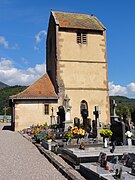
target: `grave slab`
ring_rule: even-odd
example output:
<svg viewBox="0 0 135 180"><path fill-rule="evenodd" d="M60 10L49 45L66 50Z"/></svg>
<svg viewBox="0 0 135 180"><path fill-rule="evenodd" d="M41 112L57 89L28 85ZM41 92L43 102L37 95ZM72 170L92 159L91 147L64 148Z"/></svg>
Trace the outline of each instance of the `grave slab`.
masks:
<svg viewBox="0 0 135 180"><path fill-rule="evenodd" d="M81 150L78 148L63 148L61 151L61 156L71 164L75 169L79 169L79 167L80 163L95 162L97 163L100 152L103 152L107 154L107 160L110 161L114 156L118 156L120 158L122 157L123 153L134 153L135 151L135 146L130 147L130 148L127 146L116 146L115 150L112 154L110 151L111 147L106 148L100 147L86 147L85 150Z"/></svg>
<svg viewBox="0 0 135 180"><path fill-rule="evenodd" d="M115 169L114 170L114 164L107 162L107 166L108 165L110 170L105 170L104 168L100 167L98 163L80 163L80 171L82 175L85 175L83 176L87 179L102 180L100 179L105 180L112 180L116 179L115 176L115 170L117 168L123 167L122 168L122 179L129 180L127 179L134 180L135 178L135 176L132 175L130 171L131 171L131 169L127 167L123 166L119 164L115 165Z"/></svg>

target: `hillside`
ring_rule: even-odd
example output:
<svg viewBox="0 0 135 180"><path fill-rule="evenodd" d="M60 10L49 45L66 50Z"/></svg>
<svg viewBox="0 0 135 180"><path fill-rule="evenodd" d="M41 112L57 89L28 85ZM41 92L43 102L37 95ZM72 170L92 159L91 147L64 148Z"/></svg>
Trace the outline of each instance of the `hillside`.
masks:
<svg viewBox="0 0 135 180"><path fill-rule="evenodd" d="M116 107L116 111L117 115L122 116L123 114L127 114L130 118L131 114L131 112L134 112L135 110L135 99L130 98L123 96L110 96L110 105L111 115L113 114L112 109L112 100L115 100L117 105ZM28 87L26 86L11 86L5 85L6 87L3 86L4 89L0 89L0 114L4 114L3 109L6 105L6 107L9 107L9 96L14 95L22 91ZM7 112L7 114L10 114L10 107ZM0 85L3 84L5 83L0 83Z"/></svg>
<svg viewBox="0 0 135 180"><path fill-rule="evenodd" d="M117 105L116 107L116 111L117 115L121 117L125 115L129 117L131 117L132 112L135 112L135 99L122 96L110 96L110 105L111 115L113 114L112 111L112 100L115 100Z"/></svg>
<svg viewBox="0 0 135 180"><path fill-rule="evenodd" d="M3 88L10 87L8 85L1 82L0 83L0 89L5 89Z"/></svg>
<svg viewBox="0 0 135 180"><path fill-rule="evenodd" d="M8 87L7 87L3 89L0 90L0 114L1 114L5 113L3 112L3 108L6 106L7 107L9 107L9 98L8 100L9 96L14 95L22 91L28 87L26 86L10 86ZM8 114L10 114L10 108L8 108L7 113Z"/></svg>

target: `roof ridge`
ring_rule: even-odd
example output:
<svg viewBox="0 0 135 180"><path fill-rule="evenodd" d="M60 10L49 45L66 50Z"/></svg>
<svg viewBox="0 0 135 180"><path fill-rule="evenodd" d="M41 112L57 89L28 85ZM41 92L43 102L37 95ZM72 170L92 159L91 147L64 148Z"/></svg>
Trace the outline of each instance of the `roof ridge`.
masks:
<svg viewBox="0 0 135 180"><path fill-rule="evenodd" d="M66 28L71 28L84 29L93 30L102 31L106 30L105 26L103 25L97 17L92 14L85 14L69 12L55 11L51 11L51 13L53 17L56 24L57 25L59 25L59 27Z"/></svg>
<svg viewBox="0 0 135 180"><path fill-rule="evenodd" d="M55 89L49 76L47 72L37 80L31 85L23 91L15 95L10 96L9 99L14 99L18 98L23 99L27 98L31 99L31 98L35 99L35 97L38 98L52 98L57 97L57 95L55 91Z"/></svg>
<svg viewBox="0 0 135 180"><path fill-rule="evenodd" d="M93 17L93 14L87 14L81 13L71 12L67 12L63 11L65 12L61 11L50 11L54 13L56 13L54 12L59 13L71 14L80 15L87 15Z"/></svg>
<svg viewBox="0 0 135 180"><path fill-rule="evenodd" d="M10 96L11 97L18 95L20 95L31 88L31 86L32 86L38 82L36 81L39 81L42 77L43 79L43 76L44 76L48 73L45 73L45 74L35 81L35 82L30 85L24 90L17 94Z"/></svg>

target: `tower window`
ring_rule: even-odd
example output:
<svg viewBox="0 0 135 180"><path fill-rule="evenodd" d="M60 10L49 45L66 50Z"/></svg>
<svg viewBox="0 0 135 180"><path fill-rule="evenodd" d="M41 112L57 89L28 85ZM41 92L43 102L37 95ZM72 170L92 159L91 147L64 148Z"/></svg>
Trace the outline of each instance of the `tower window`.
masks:
<svg viewBox="0 0 135 180"><path fill-rule="evenodd" d="M49 104L44 104L44 109L45 107L44 111L45 109L45 115L49 115Z"/></svg>
<svg viewBox="0 0 135 180"><path fill-rule="evenodd" d="M83 33L77 32L77 43L80 44L86 44L87 42L87 37L86 33Z"/></svg>

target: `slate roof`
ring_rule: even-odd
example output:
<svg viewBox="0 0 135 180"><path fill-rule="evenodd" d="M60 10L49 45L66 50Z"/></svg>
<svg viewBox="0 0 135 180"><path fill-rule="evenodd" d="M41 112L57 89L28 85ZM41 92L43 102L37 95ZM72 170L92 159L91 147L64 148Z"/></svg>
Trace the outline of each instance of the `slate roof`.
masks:
<svg viewBox="0 0 135 180"><path fill-rule="evenodd" d="M52 16L53 14L56 24L58 24L60 27L65 28L75 28L80 29L95 30L104 31L106 29L103 25L95 16L86 14L79 14L63 12L52 11Z"/></svg>
<svg viewBox="0 0 135 180"><path fill-rule="evenodd" d="M56 94L52 83L47 73L45 74L39 79L34 83L23 91L15 95L9 97L9 99L57 99L57 95Z"/></svg>

